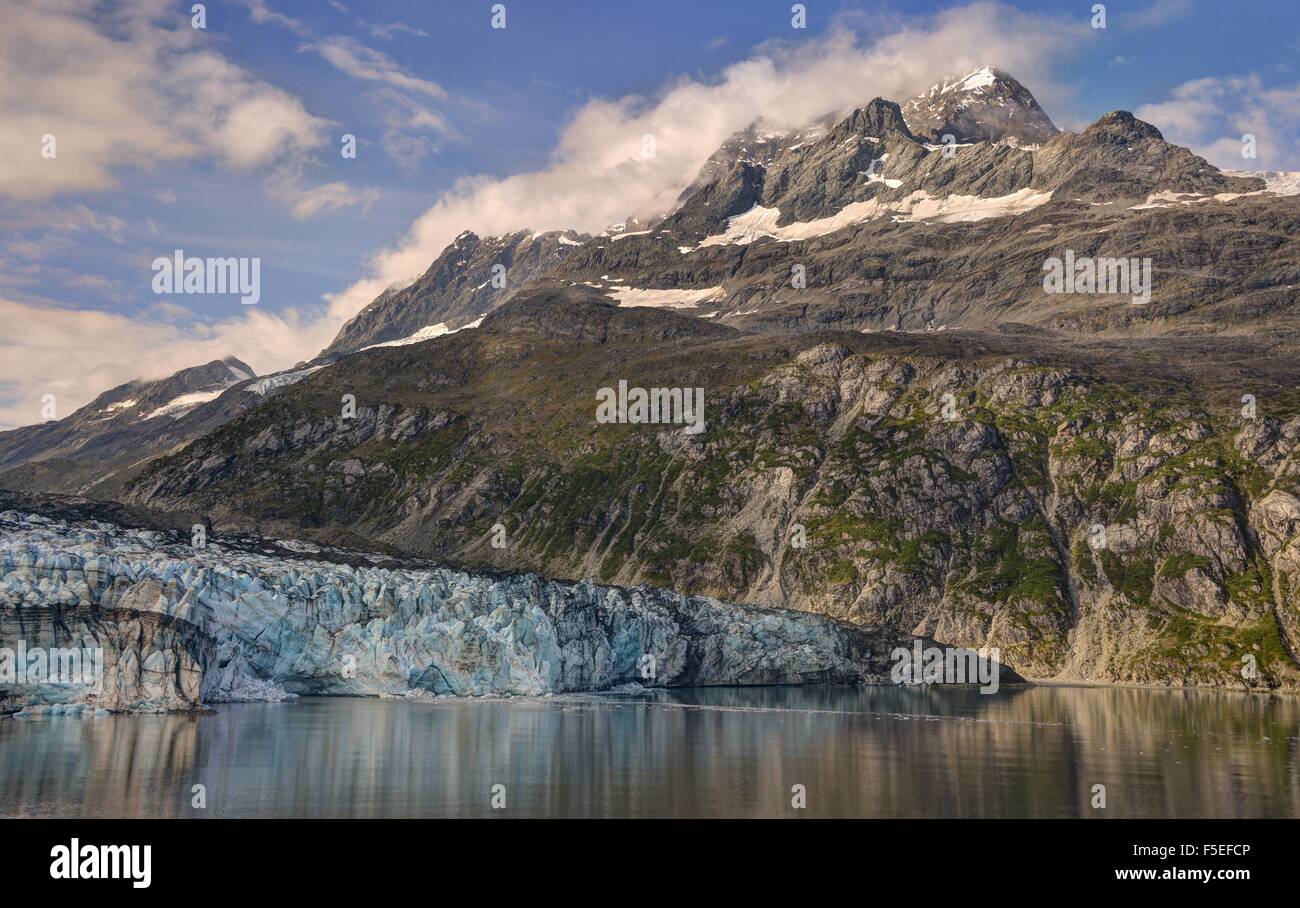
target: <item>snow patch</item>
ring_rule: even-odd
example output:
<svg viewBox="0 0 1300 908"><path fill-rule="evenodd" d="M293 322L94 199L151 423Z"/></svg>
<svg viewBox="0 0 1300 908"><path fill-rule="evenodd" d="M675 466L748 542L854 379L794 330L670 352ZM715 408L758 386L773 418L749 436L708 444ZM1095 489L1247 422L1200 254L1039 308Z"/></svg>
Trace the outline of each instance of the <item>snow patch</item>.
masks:
<svg viewBox="0 0 1300 908"><path fill-rule="evenodd" d="M445 322L423 327L413 334L404 338L373 344L361 349L366 350L384 347L404 346L421 342L442 336L457 333L463 330L471 329L479 327L486 316L481 316L477 319L459 328L449 328Z"/></svg>
<svg viewBox="0 0 1300 908"><path fill-rule="evenodd" d="M1212 196L1206 196L1200 193L1180 193L1173 191L1163 191L1148 195L1146 202L1133 206L1128 210L1141 210L1171 207L1175 204L1187 205L1209 201L1228 202L1239 198L1260 195L1270 191L1266 189L1247 193L1219 193Z"/></svg>
<svg viewBox="0 0 1300 908"><path fill-rule="evenodd" d="M1023 213L1050 201L1051 193L1023 189L1005 196L991 197L956 195L934 199L921 189L900 200L883 202L878 199L852 203L829 217L779 226L780 209L756 205L747 212L730 218L725 232L705 238L699 246L747 244L765 236L784 242L797 241L830 234L849 226L892 213L897 221L934 221L940 223L968 222Z"/></svg>
<svg viewBox="0 0 1300 908"><path fill-rule="evenodd" d="M263 396L272 391L295 384L324 366L315 366L300 370L278 374L263 378L249 385L245 390Z"/></svg>
<svg viewBox="0 0 1300 908"><path fill-rule="evenodd" d="M955 223L972 222L992 218L1018 215L1050 201L1052 193L1023 189L1003 196L987 197L956 195L935 199L922 190L913 193L903 200L904 222L917 221L934 221L940 223Z"/></svg>
<svg viewBox="0 0 1300 908"><path fill-rule="evenodd" d="M959 91L970 91L993 86L996 81L996 76L992 68L986 66L966 76L957 87Z"/></svg>
<svg viewBox="0 0 1300 908"><path fill-rule="evenodd" d="M901 180L885 178L883 173L885 165L889 156L887 152L881 155L881 157L873 160L865 174L869 183L882 183L892 189L901 188L902 184Z"/></svg>
<svg viewBox="0 0 1300 908"><path fill-rule="evenodd" d="M700 289L656 289L625 287L614 288L611 293L621 307L647 307L677 309L693 308L700 303L722 298L726 291L720 286Z"/></svg>
<svg viewBox="0 0 1300 908"><path fill-rule="evenodd" d="M322 552L321 547L312 543L300 540L292 539L276 539L278 545L287 550L299 553L318 554Z"/></svg>
<svg viewBox="0 0 1300 908"><path fill-rule="evenodd" d="M162 406L154 410L144 417L147 420L162 416L168 416L174 419L180 419L198 406L219 397L226 389L225 387L211 391L195 392L178 396Z"/></svg>
<svg viewBox="0 0 1300 908"><path fill-rule="evenodd" d="M996 83L997 77L992 67L986 66L952 82L946 81L932 85L925 95L930 98L956 91L966 92L991 87ZM913 106L913 102L909 102L909 107Z"/></svg>

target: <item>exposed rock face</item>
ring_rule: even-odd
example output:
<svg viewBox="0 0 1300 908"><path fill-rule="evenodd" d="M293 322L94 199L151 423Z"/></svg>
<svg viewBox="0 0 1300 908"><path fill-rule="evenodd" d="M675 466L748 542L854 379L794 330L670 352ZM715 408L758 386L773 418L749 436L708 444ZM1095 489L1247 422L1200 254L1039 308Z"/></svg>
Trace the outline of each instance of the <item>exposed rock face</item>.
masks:
<svg viewBox="0 0 1300 908"><path fill-rule="evenodd" d="M407 695L524 695L601 690L625 684L666 685L825 683L888 680L893 647L911 645L912 637L843 624L813 615L727 603L652 589L551 582L534 575L482 576L433 567L400 567L383 557L327 552L310 545L241 540L194 550L168 531L129 530L99 521L69 523L8 510L0 513L0 645L103 647L106 678L101 689L18 686L9 692L41 702L78 702L105 709L178 709L221 700L278 698L291 694Z"/></svg>
<svg viewBox="0 0 1300 908"><path fill-rule="evenodd" d="M717 181L739 164L762 168L770 167L775 160L787 151L821 139L834 123L834 117L824 117L800 129L777 129L760 120L730 137L710 157L702 167L696 178L679 196L679 203L684 202L701 189Z"/></svg>
<svg viewBox="0 0 1300 908"><path fill-rule="evenodd" d="M1240 193L1264 190L1267 184L1260 178L1226 175L1187 149L1166 142L1157 128L1136 118L1127 111L1117 110L1106 114L1079 134L1063 134L1036 153L1033 185L1050 187L1061 197L1082 197L1098 202L1133 199L1159 192L1211 195L1222 193Z"/></svg>
<svg viewBox="0 0 1300 908"><path fill-rule="evenodd" d="M442 252L425 273L409 286L385 292L348 322L326 350L325 355L349 353L371 345L403 339L435 324L457 329L502 304L527 283L557 267L569 253L588 238L573 231L554 231L538 234L526 230L500 237L482 238L467 230ZM493 279L503 273L504 284ZM494 273L496 265L506 270Z"/></svg>
<svg viewBox="0 0 1300 908"><path fill-rule="evenodd" d="M929 143L942 143L946 134L960 143L1005 141L1021 145L1041 145L1059 133L1029 90L1011 76L995 68L987 66L966 75L947 79L907 102L901 110L912 132Z"/></svg>

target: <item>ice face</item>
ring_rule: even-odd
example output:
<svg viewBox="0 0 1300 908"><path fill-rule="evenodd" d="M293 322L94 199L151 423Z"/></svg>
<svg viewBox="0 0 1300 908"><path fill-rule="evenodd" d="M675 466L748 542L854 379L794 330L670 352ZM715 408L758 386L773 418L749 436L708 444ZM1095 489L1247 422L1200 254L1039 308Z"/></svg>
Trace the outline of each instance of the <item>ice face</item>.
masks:
<svg viewBox="0 0 1300 908"><path fill-rule="evenodd" d="M37 685L11 687L9 692L29 702L76 702L112 709L182 709L225 700L274 699L300 694L405 696L414 693L455 696L528 695L602 690L633 683L647 686L881 681L897 637L808 614L733 604L654 589L551 581L532 574L487 576L432 565L413 568L366 563L367 556L304 545L218 537L195 549L175 533L125 528L102 522L65 522L14 511L0 512L0 648L34 636L39 644L99 646L104 649L105 679L96 689L73 690Z"/></svg>

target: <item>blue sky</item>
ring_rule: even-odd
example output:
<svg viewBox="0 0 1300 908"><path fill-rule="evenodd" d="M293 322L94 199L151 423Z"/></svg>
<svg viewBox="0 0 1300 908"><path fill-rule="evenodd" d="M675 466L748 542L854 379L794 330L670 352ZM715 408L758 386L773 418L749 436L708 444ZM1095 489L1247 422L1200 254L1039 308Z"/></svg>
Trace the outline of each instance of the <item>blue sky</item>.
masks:
<svg viewBox="0 0 1300 908"><path fill-rule="evenodd" d="M312 355L366 301L389 283L414 277L458 231L572 227L593 231L628 214L661 211L725 134L759 114L786 121L864 102L878 94L899 99L954 71L992 62L1022 79L1061 127L1077 129L1112 108L1131 109L1212 159L1243 169L1298 169L1300 4L1259 0L1145 0L1106 3L1107 28L1089 28L1092 2L940 3L807 2L807 29L791 28L791 2L506 0L506 29L491 29L491 3L417 0L213 0L203 31L190 28L189 2L61 0L40 4L0 0L0 110L0 321L0 427L36 421L43 391L59 394L64 414L107 387L140 374L151 377L228 352L264 372ZM178 248L199 256L256 256L262 260L262 302L246 308L231 296L160 297L151 291L150 260ZM653 166L623 160L647 131L658 136L662 152ZM1231 162L1243 127L1260 133L1259 160ZM46 132L59 138L59 156L44 162L32 153ZM338 154L343 133L358 136L356 159Z"/></svg>

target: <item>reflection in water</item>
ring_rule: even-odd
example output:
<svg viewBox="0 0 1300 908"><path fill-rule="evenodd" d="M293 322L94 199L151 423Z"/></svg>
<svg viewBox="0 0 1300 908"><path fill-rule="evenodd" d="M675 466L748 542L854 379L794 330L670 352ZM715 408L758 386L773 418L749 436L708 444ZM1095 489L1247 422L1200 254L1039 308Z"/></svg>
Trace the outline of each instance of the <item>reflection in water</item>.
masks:
<svg viewBox="0 0 1300 908"><path fill-rule="evenodd" d="M224 704L212 715L0 721L0 816L508 816L1119 817L1129 816L1218 817L1296 816L1300 810L1300 699L1228 693L1054 687L1006 688L991 697L966 688L717 688L530 700L418 702L314 698L280 704ZM1107 788L1107 810L1090 808L1090 788L1099 782ZM790 808L791 786L806 785L808 809ZM191 809L191 786L206 785L207 810ZM507 810L491 810L491 788L506 785Z"/></svg>

